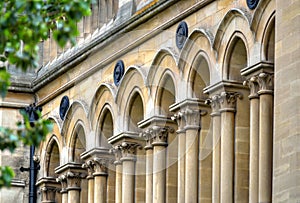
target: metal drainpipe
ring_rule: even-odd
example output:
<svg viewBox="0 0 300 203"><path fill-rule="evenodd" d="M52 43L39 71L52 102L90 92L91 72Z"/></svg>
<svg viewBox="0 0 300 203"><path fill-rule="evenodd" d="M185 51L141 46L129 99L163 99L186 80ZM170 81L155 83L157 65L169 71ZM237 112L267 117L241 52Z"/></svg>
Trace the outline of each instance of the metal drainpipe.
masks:
<svg viewBox="0 0 300 203"><path fill-rule="evenodd" d="M34 144L30 146L30 164L29 168L20 167L20 172L29 171L29 203L36 203L37 196L37 192L36 183L37 172L40 168L40 167L39 163L34 160L35 148ZM30 116L29 117L30 125L34 125L34 121L38 120L37 119L37 115L36 112L37 110L41 111L42 110L41 107L36 107L35 104L33 104L28 107L25 108L26 113Z"/></svg>

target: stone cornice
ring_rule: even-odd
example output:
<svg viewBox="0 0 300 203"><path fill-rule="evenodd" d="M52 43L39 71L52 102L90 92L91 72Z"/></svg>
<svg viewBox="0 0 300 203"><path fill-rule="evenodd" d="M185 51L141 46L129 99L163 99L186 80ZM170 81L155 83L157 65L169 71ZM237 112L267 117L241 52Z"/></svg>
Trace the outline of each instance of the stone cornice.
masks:
<svg viewBox="0 0 300 203"><path fill-rule="evenodd" d="M268 73L273 73L274 71L274 63L272 62L266 61L262 61L258 63L251 66L245 68L241 70L241 75L246 77L248 79L253 76L256 75L257 75L263 72Z"/></svg>
<svg viewBox="0 0 300 203"><path fill-rule="evenodd" d="M139 136L139 133L127 131L128 132L123 132L119 134L113 136L108 139L108 142L113 145L115 146L121 144L123 142L138 142L139 144L143 144L144 140L143 138Z"/></svg>
<svg viewBox="0 0 300 203"><path fill-rule="evenodd" d="M232 92L237 91L241 89L247 89L249 88L245 86L240 82L229 80L222 80L212 85L208 86L205 88L204 89L204 93L212 95L219 94L222 92L226 92L228 91Z"/></svg>
<svg viewBox="0 0 300 203"><path fill-rule="evenodd" d="M37 91L61 75L86 59L89 55L110 44L114 40L118 38L122 33L126 33L132 30L139 25L147 21L158 13L166 9L175 4L176 0L167 0L153 5L146 11L139 14L133 15L130 19L100 35L98 35L87 44L85 46L73 48L72 53L65 57L61 61L51 62L49 67L50 71L47 71L42 75L36 78L28 88L28 84L25 88L20 87L20 84L16 84L18 87L11 86L10 88L20 92L35 92ZM59 88L55 93L49 95L44 99L38 102L38 105L43 105L56 96L77 84L84 79L97 71L105 65L110 63L125 53L148 40L162 31L170 27L213 1L214 0L204 0L196 3L192 6L184 10L177 15L166 22L153 29L148 33L140 37L123 49L119 50L118 52L98 63L80 75Z"/></svg>

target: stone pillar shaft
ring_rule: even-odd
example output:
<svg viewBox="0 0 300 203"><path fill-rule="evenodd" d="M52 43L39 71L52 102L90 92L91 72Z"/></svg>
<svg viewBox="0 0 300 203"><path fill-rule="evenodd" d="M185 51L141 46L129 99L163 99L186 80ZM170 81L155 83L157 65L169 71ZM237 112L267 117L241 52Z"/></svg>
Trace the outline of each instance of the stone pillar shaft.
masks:
<svg viewBox="0 0 300 203"><path fill-rule="evenodd" d="M92 177L88 177L88 202L90 203L94 203L94 178Z"/></svg>
<svg viewBox="0 0 300 203"><path fill-rule="evenodd" d="M71 188L73 189L68 189L68 201L66 202L71 203L80 203L80 188Z"/></svg>
<svg viewBox="0 0 300 203"><path fill-rule="evenodd" d="M146 150L146 203L152 203L153 201L153 151L152 147L150 148L145 148Z"/></svg>
<svg viewBox="0 0 300 203"><path fill-rule="evenodd" d="M185 157L185 152L186 146L185 148L186 142L186 136L184 131L177 132L178 134L178 203L184 202L185 200Z"/></svg>
<svg viewBox="0 0 300 203"><path fill-rule="evenodd" d="M162 145L154 145L153 148L154 159L153 168L153 202L158 203L163 203L165 202L166 190L166 151L165 149L166 147Z"/></svg>
<svg viewBox="0 0 300 203"><path fill-rule="evenodd" d="M220 155L221 145L221 134L220 136L221 127L220 129L221 121L220 114L216 114L212 116L213 128L213 155L212 160L213 158L212 165L212 202L215 203L219 203L220 201L220 159L221 153Z"/></svg>
<svg viewBox="0 0 300 203"><path fill-rule="evenodd" d="M199 129L187 129L186 132L186 149L185 170L185 202L196 203L198 199L198 158L199 150L198 152L199 146Z"/></svg>
<svg viewBox="0 0 300 203"><path fill-rule="evenodd" d="M115 194L115 202L118 203L122 203L122 166L121 162L117 162L119 163L115 163L116 167L116 177Z"/></svg>
<svg viewBox="0 0 300 203"><path fill-rule="evenodd" d="M95 177L94 184L95 182L94 189L95 189L94 194L94 202L97 203L106 203L107 185L107 174L105 173L101 174L99 174L95 175Z"/></svg>
<svg viewBox="0 0 300 203"><path fill-rule="evenodd" d="M234 123L235 125L234 118L234 112L226 112L226 111L221 113L221 192L220 201L226 203L233 202L233 189L234 173L233 169L234 163Z"/></svg>
<svg viewBox="0 0 300 203"><path fill-rule="evenodd" d="M258 168L259 146L259 98L257 93L258 91L258 85L257 78L256 76L252 76L251 78L246 81L244 81L244 85L247 85L250 89L250 93L249 97L250 101L250 145L249 174L249 202L252 203L257 203L258 201Z"/></svg>
<svg viewBox="0 0 300 203"><path fill-rule="evenodd" d="M123 171L122 178L122 203L133 203L134 201L134 183L135 165L135 160L133 159L126 159L122 160L122 166L123 168L122 173Z"/></svg>
<svg viewBox="0 0 300 203"><path fill-rule="evenodd" d="M61 193L62 197L62 203L68 203L68 193L67 192L63 192Z"/></svg>
<svg viewBox="0 0 300 203"><path fill-rule="evenodd" d="M239 93L231 92L222 92L220 95L220 102L221 124L221 170L220 168L221 173L221 177L220 202L223 203L230 203L234 201L233 195L234 193L234 189L233 185L234 181L234 149L235 121L236 101L238 97L241 98L241 96Z"/></svg>
<svg viewBox="0 0 300 203"><path fill-rule="evenodd" d="M259 202L268 203L272 201L272 159L273 147L272 149L273 141L273 96L269 94L261 94L260 97L260 114L259 118L260 122L259 135Z"/></svg>
<svg viewBox="0 0 300 203"><path fill-rule="evenodd" d="M259 105L259 174L258 172L259 181L258 192L259 190L258 200L259 202L270 203L272 200L272 167L273 163L272 161L273 155L272 157L273 151L273 74L269 73L262 72L257 77L257 81L259 85L259 89L258 93L260 102Z"/></svg>
<svg viewBox="0 0 300 203"><path fill-rule="evenodd" d="M250 103L250 161L249 165L250 169L249 174L249 202L252 203L257 203L258 201L258 167L259 147L259 99L257 98L251 98Z"/></svg>

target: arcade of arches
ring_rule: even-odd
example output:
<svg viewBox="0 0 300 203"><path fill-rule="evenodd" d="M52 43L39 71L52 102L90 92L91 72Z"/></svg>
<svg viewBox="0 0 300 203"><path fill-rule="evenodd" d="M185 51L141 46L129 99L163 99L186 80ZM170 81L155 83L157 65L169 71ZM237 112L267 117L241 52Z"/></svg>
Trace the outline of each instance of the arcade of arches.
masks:
<svg viewBox="0 0 300 203"><path fill-rule="evenodd" d="M289 80L276 78L277 65L281 66L285 63L275 63L277 54L282 52L284 45L276 43L281 39L282 24L287 23L282 16L277 17L279 4L272 0L260 0L254 9L248 8L246 0L229 1L225 0L141 1L124 0L120 1L106 1L105 12L101 12L105 5L99 3L97 8L92 7L93 14L79 23L79 28L82 32L78 39L79 44L75 48L57 49L51 40L44 42L42 64L32 84L38 104L43 107L43 115L53 121L54 130L35 152L40 159L41 169L38 174L39 202L80 203L97 203L110 202L123 203L144 202L148 203L243 202L293 202L300 196L296 186L280 186L280 158L275 158L276 134L282 131L276 128L276 114L282 111L274 106L285 100L273 92L274 88L283 84ZM176 37L177 26L184 20L188 27L188 34L182 48L177 48ZM59 115L59 106L63 96L68 96L70 105L63 120ZM114 67L120 59L124 64L124 75L119 69L117 75L120 80L116 83L114 76ZM294 61L300 61L295 55L291 55ZM288 197L284 195L284 190L290 191Z"/></svg>

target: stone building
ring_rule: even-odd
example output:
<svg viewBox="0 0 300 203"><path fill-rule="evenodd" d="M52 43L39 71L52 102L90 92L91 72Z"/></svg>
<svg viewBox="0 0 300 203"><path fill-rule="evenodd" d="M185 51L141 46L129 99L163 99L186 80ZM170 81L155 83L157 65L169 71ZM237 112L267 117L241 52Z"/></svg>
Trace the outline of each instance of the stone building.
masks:
<svg viewBox="0 0 300 203"><path fill-rule="evenodd" d="M143 202L149 203L238 202L300 202L299 106L300 102L300 30L300 1L286 0L98 0L92 7L92 15L78 23L79 34L77 46L61 49L50 39L41 44L41 67L34 72L25 74L12 70L12 85L7 98L0 103L1 125L12 126L19 119L18 110L34 102L43 108L43 116L53 121L54 130L35 152L41 167L38 174L38 202L81 203L114 202L118 203ZM28 178L19 172L11 190L4 189L0 193L1 202L26 202ZM14 165L17 171L19 166L28 164L28 150L20 149L13 160L9 158L9 154L1 153L1 165L8 163ZM23 161L11 162L18 159Z"/></svg>

